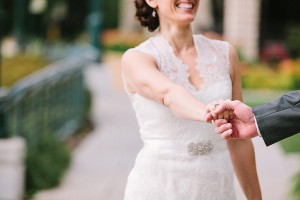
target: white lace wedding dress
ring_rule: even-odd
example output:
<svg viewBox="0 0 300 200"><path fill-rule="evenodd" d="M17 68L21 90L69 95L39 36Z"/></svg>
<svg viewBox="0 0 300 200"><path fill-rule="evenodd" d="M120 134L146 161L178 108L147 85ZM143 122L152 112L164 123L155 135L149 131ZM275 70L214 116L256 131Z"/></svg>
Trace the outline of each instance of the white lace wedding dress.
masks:
<svg viewBox="0 0 300 200"><path fill-rule="evenodd" d="M221 139L215 132L212 124L181 119L177 117L167 108L160 103L146 98L136 93L128 93L132 101L140 129L141 137L145 145L138 154L133 168L129 175L125 192L125 200L235 200L235 193L233 185L233 171L229 153L227 149L226 141ZM182 85L203 103L209 103L215 100L222 99L231 99L231 95L232 89L231 85L229 61L229 46L227 42L218 41L209 39L201 35L194 35L194 42L198 53L197 68L204 81L199 91L188 81L189 74L187 71L188 67L175 55L172 48L162 35L158 34L135 48L135 50L150 54L155 58L159 70L177 84Z"/></svg>

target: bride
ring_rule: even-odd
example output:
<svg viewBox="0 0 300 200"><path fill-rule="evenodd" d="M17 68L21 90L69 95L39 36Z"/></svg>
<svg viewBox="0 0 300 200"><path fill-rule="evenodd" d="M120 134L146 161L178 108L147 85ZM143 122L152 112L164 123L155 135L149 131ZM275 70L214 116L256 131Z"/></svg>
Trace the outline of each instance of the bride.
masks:
<svg viewBox="0 0 300 200"><path fill-rule="evenodd" d="M159 33L136 47L127 51L122 58L122 71L126 89L131 99L139 125L144 146L138 154L133 168L129 175L125 192L125 200L232 200L236 198L233 183L233 170L236 175L247 199L261 199L261 193L256 171L254 150L251 140L223 140L215 133L213 124L205 123L205 115L209 112L206 104L221 99L242 100L242 93L238 58L235 49L226 42L209 39L201 35L193 35L190 23L194 20L200 0L135 0L136 12L136 18L152 32L159 27ZM230 119L230 113L226 113L218 118Z"/></svg>

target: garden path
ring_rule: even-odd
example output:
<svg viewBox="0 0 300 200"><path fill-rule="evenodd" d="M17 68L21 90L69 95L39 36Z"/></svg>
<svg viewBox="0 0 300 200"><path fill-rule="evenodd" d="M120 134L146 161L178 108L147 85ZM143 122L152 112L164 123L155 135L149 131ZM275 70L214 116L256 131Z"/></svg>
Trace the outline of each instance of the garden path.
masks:
<svg viewBox="0 0 300 200"><path fill-rule="evenodd" d="M110 67L93 66L88 69L86 74L88 86L90 87L93 94L94 102L93 109L93 119L96 126L94 131L77 147L73 153L73 162L60 187L51 190L39 192L33 200L119 200L123 199L123 194L127 176L130 170L133 166L136 154L142 146L134 113L131 107L128 97L119 87L115 87L116 79L119 79L119 74L114 72L118 71ZM293 156L284 156L278 144L266 148L261 138L255 138L253 141L255 146L257 163L259 176L264 199L281 200L287 200L290 199L286 196L289 186L289 180L296 171L300 169L299 157ZM237 199L240 200L245 199L237 183L236 185Z"/></svg>

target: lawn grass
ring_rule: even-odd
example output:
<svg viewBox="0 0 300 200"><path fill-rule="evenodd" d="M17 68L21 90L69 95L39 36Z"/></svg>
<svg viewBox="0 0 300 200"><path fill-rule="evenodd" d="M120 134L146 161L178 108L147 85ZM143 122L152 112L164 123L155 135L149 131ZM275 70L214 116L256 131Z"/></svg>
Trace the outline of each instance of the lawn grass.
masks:
<svg viewBox="0 0 300 200"><path fill-rule="evenodd" d="M293 136L285 139L280 142L281 147L283 148L285 153L300 153L300 134L297 134Z"/></svg>

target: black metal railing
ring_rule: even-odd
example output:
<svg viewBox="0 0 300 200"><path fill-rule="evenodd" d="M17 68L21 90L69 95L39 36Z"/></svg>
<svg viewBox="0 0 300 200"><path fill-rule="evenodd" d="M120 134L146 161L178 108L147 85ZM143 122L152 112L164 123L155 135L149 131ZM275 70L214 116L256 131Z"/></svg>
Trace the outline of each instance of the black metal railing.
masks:
<svg viewBox="0 0 300 200"><path fill-rule="evenodd" d="M0 95L0 138L6 138L14 136L21 136L32 139L37 141L40 136L45 133L54 133L62 139L76 131L82 125L87 102L86 101L86 90L84 84L83 70L88 66L92 59L98 57L94 49L82 55L75 55L65 59L56 62L33 74L21 80L12 87L9 91L4 94Z"/></svg>

